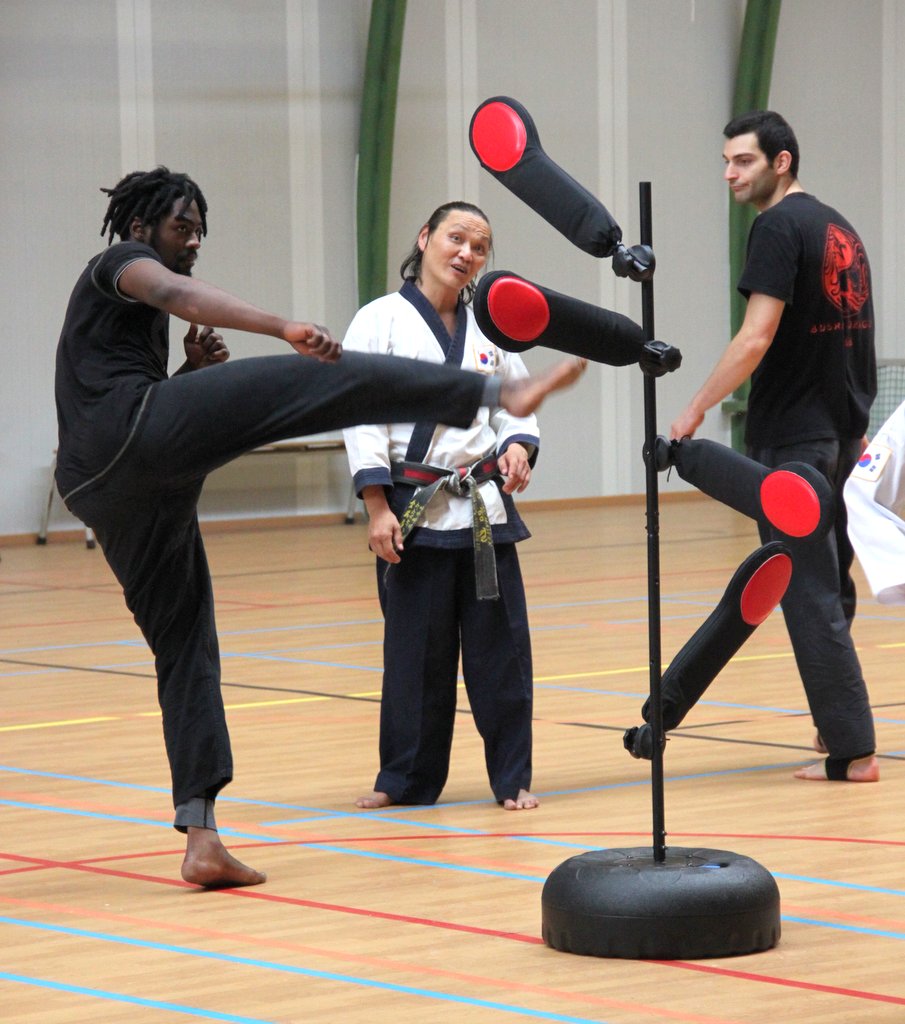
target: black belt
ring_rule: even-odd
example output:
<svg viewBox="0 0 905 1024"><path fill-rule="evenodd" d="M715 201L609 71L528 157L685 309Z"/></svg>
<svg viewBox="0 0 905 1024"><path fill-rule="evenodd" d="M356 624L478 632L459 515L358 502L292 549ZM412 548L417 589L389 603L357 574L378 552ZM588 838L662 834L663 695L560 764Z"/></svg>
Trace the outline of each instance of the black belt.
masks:
<svg viewBox="0 0 905 1024"><path fill-rule="evenodd" d="M391 475L394 482L417 487L399 520L404 540L420 520L426 507L440 490L446 490L458 496L469 496L472 504L472 521L477 599L496 599L498 595L496 567L491 524L484 502L479 492L480 484L498 475L497 456L489 455L468 466L449 469L414 462L402 461L391 464Z"/></svg>

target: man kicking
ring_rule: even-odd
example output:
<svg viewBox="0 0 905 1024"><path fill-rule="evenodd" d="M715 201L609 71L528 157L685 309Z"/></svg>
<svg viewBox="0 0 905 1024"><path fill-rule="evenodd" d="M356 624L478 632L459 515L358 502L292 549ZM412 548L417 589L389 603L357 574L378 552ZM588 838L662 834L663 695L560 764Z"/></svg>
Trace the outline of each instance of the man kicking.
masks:
<svg viewBox="0 0 905 1024"><path fill-rule="evenodd" d="M90 260L72 292L57 351L55 388L59 431L56 483L68 508L93 531L154 656L165 743L172 778L175 828L187 835L182 878L208 888L260 884L266 876L232 857L220 841L213 808L217 795L233 776L232 754L220 688L220 665L211 582L197 517L197 504L207 474L247 451L273 441L365 423L426 419L467 427L481 405L501 406L519 417L535 410L548 394L572 384L584 369L582 360L564 360L539 377L505 383L445 366L388 357L346 354L326 328L269 313L191 276L207 225L207 202L191 177L162 168L131 173L105 192L110 198L101 232L109 246ZM229 351L215 328L229 328L281 338L296 354L228 361ZM188 321L184 366L168 377L168 313Z"/></svg>

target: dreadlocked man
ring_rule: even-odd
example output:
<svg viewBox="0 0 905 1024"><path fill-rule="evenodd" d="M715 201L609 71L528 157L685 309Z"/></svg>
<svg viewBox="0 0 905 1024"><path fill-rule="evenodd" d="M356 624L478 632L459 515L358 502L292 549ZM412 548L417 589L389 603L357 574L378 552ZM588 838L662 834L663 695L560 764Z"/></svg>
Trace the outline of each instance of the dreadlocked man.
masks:
<svg viewBox="0 0 905 1024"><path fill-rule="evenodd" d="M366 423L427 419L466 427L481 405L500 405L519 416L533 411L548 394L572 382L582 370L578 360L566 360L538 378L503 384L441 365L353 353L345 355L326 327L284 319L191 277L206 224L207 203L190 177L161 168L127 175L112 190L101 233L108 236L108 248L90 260L72 292L58 347L55 385L59 433L56 483L68 508L94 531L135 619L154 654L165 743L171 771L176 829L187 835L182 877L203 887L254 885L266 876L232 857L220 841L214 818L214 798L233 776L232 756L220 689L220 667L211 582L197 518L197 504L206 474L252 448L281 439ZM298 355L254 357L227 363L229 352L215 326L285 339ZM168 313L189 322L183 367L168 378Z"/></svg>

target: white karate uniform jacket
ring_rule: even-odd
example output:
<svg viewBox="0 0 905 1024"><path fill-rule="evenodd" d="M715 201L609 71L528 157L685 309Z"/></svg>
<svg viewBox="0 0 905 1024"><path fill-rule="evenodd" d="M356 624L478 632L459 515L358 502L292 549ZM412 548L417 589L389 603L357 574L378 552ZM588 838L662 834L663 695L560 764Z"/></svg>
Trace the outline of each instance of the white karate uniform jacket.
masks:
<svg viewBox="0 0 905 1024"><path fill-rule="evenodd" d="M440 363L446 361L442 348L417 308L398 292L379 298L361 308L353 319L343 342L345 350L387 354ZM466 430L438 424L423 462L441 468L459 468L477 461L489 453L501 454L509 442L516 441L525 446L533 462L539 442L536 416L517 418L500 408L481 408L472 424ZM357 492L370 483L391 486L390 463L405 460L414 425L410 423L359 426L344 430L344 441ZM480 332L471 307L466 307L467 324L462 369L513 380L529 375L521 356L498 348ZM472 530L472 508L470 500L441 490L428 506L419 526L434 531ZM507 523L507 513L497 485L488 480L479 487L492 525Z"/></svg>
<svg viewBox="0 0 905 1024"><path fill-rule="evenodd" d="M844 498L848 514L848 531L852 544L872 591L881 604L905 604L905 449L905 402L903 402L877 432L845 484Z"/></svg>

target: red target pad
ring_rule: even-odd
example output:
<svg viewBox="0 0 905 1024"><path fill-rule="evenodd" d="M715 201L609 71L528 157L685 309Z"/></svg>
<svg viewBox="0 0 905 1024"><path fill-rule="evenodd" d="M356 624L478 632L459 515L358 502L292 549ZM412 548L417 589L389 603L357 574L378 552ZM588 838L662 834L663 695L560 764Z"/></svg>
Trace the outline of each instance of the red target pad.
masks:
<svg viewBox="0 0 905 1024"><path fill-rule="evenodd" d="M767 618L782 598L791 578L792 564L791 558L786 554L776 554L768 559L754 573L743 589L740 600L740 612L744 621L751 626L757 626Z"/></svg>
<svg viewBox="0 0 905 1024"><path fill-rule="evenodd" d="M796 473L781 469L768 474L761 483L760 495L763 512L772 525L791 537L804 537L810 535L818 526L821 514L820 501L812 485Z"/></svg>
<svg viewBox="0 0 905 1024"><path fill-rule="evenodd" d="M471 140L478 157L486 166L499 173L509 170L521 160L527 144L527 133L525 125L518 113L511 107L499 100L487 104L477 112L471 128Z"/></svg>
<svg viewBox="0 0 905 1024"><path fill-rule="evenodd" d="M496 327L511 339L525 343L534 341L546 330L550 321L550 311L546 298L539 288L526 280L514 277L500 277L491 284L487 297L487 307L491 318Z"/></svg>

